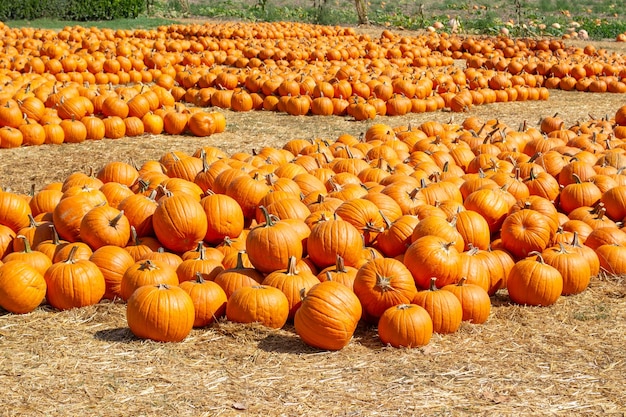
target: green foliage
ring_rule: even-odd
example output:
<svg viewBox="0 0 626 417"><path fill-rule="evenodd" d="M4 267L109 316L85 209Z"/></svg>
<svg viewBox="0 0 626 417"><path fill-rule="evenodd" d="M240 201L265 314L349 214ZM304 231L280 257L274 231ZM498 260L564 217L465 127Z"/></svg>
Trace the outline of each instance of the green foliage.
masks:
<svg viewBox="0 0 626 417"><path fill-rule="evenodd" d="M146 0L24 0L20 1L4 1L0 3L0 21L24 19L22 20L31 20L39 18L53 18L74 21L101 20L108 20L124 18L134 18L146 10Z"/></svg>

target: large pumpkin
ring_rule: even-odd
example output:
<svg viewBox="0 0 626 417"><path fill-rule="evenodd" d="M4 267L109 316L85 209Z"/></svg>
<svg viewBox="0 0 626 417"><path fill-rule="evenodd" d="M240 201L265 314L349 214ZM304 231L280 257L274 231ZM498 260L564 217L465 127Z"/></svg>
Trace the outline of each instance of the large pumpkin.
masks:
<svg viewBox="0 0 626 417"><path fill-rule="evenodd" d="M267 327L274 328L282 328L285 324L288 318L289 312L289 305L288 300L282 291L274 287L259 285L241 287L233 292L228 300L226 308L226 317L231 321L241 323L259 323Z"/></svg>
<svg viewBox="0 0 626 417"><path fill-rule="evenodd" d="M181 193L163 197L156 208L152 217L152 222L155 234L164 247L175 252L183 252L195 248L200 241L205 237L207 230L207 219L206 214L201 204L194 197Z"/></svg>
<svg viewBox="0 0 626 417"><path fill-rule="evenodd" d="M327 350L340 350L349 343L355 331L362 314L361 304L354 292L344 285L333 281L325 281L311 288L304 298L300 307L296 312L294 319L294 324L296 332L305 343L316 348Z"/></svg>
<svg viewBox="0 0 626 417"><path fill-rule="evenodd" d="M555 268L545 263L541 255L537 253L537 259L526 258L519 261L513 266L509 274L507 284L509 296L513 302L524 305L541 306L548 306L553 304L557 301L561 294L563 289L563 279L561 273Z"/></svg>
<svg viewBox="0 0 626 417"><path fill-rule="evenodd" d="M11 313L21 314L30 312L40 305L46 294L46 283L42 274L33 267L25 262L17 260L7 262L0 266L0 306Z"/></svg>
<svg viewBox="0 0 626 417"><path fill-rule="evenodd" d="M377 320L387 309L393 306L401 304L409 304L417 293L417 289L410 271L398 260L391 258L377 258L368 262L359 269L355 278L353 289L368 316Z"/></svg>
<svg viewBox="0 0 626 417"><path fill-rule="evenodd" d="M278 220L269 215L263 207L266 221L252 229L248 234L246 238L246 250L250 261L255 268L264 273L269 273L277 270L286 269L290 258L294 257L299 260L302 256L303 252L303 247L300 235L292 228L290 224L284 221Z"/></svg>
<svg viewBox="0 0 626 417"><path fill-rule="evenodd" d="M187 292L177 286L171 286L164 284L142 286L136 290L128 301L126 314L128 326L134 335L143 339L149 339L162 342L181 342L190 332L195 321L194 305L192 299Z"/></svg>
<svg viewBox="0 0 626 417"><path fill-rule="evenodd" d="M47 291L46 298L49 304L57 309L64 310L92 305L98 303L104 295L106 287L104 277L102 273L96 264L88 260L83 259L75 260L74 255L77 248L75 245L70 252L68 258L64 261L56 263L49 267L44 276L47 286Z"/></svg>

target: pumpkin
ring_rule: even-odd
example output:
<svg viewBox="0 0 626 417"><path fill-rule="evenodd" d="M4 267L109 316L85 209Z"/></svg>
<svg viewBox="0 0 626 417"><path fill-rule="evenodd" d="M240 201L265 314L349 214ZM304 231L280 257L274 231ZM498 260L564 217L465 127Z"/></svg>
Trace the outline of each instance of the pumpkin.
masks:
<svg viewBox="0 0 626 417"><path fill-rule="evenodd" d="M223 289L215 282L204 280L199 272L194 280L183 281L179 287L189 294L193 302L195 315L193 327L205 327L224 315L226 310L227 297Z"/></svg>
<svg viewBox="0 0 626 417"><path fill-rule="evenodd" d="M174 286L179 284L175 269L169 265L161 261L153 260L145 260L141 261L137 261L126 270L123 275L120 284L120 296L123 300L127 301L136 289L144 285L153 285L164 284Z"/></svg>
<svg viewBox="0 0 626 417"><path fill-rule="evenodd" d="M407 249L404 256L404 263L411 273L418 288L423 289L429 288L431 277L437 277L437 286L443 286L457 282L459 278L458 266L460 262L460 255L453 242L446 241L440 237L432 235L428 235L420 238L413 242Z"/></svg>
<svg viewBox="0 0 626 417"><path fill-rule="evenodd" d="M32 215L32 211L27 200L15 193L4 191L0 191L0 225L4 225L10 228L17 233L21 229L29 226L30 222L29 215Z"/></svg>
<svg viewBox="0 0 626 417"><path fill-rule="evenodd" d="M368 262L359 269L355 278L353 289L368 316L377 319L390 307L401 304L409 304L417 292L417 290L412 275L406 266L396 259L390 258L377 258Z"/></svg>
<svg viewBox="0 0 626 417"><path fill-rule="evenodd" d="M228 320L239 323L258 323L264 326L278 329L283 327L288 319L289 311L289 303L287 298L282 291L274 287L259 285L241 287L233 292L228 300L226 308L226 316Z"/></svg>
<svg viewBox="0 0 626 417"><path fill-rule="evenodd" d="M400 304L389 308L382 314L379 320L377 329L379 338L383 344L392 346L397 348L402 347L412 348L424 346L429 343L433 333L433 325L431 317L423 307L413 304Z"/></svg>
<svg viewBox="0 0 626 417"><path fill-rule="evenodd" d="M116 297L120 297L120 287L122 278L127 269L131 267L135 262L134 258L124 248L120 247L107 245L101 247L93 252L89 260L97 265L104 277L105 283L105 291L103 298L112 300Z"/></svg>
<svg viewBox="0 0 626 417"><path fill-rule="evenodd" d="M262 281L262 285L267 286L271 286L280 289L287 297L289 304L289 320L293 318L302 301L302 296L311 288L320 282L312 272L303 270L298 270L296 265L297 259L292 256L289 260L287 269L274 271L268 274Z"/></svg>
<svg viewBox="0 0 626 417"><path fill-rule="evenodd" d="M176 252L183 252L195 248L199 241L203 239L207 231L207 217L202 206L194 197L181 193L166 196L160 199L158 204L152 216L152 222L155 234L164 247Z"/></svg>
<svg viewBox="0 0 626 417"><path fill-rule="evenodd" d="M88 306L98 303L104 295L106 288L104 277L102 273L96 264L86 259L80 259L76 260L74 257L77 247L74 245L66 260L55 263L47 269L44 275L47 286L46 299L51 306L60 310L64 310Z"/></svg>
<svg viewBox="0 0 626 417"><path fill-rule="evenodd" d="M626 273L626 263L625 259L626 253L626 247L613 244L605 244L600 246L595 250L600 262L600 270L609 275L619 276Z"/></svg>
<svg viewBox="0 0 626 417"><path fill-rule="evenodd" d="M504 220L500 234L504 248L518 259L526 257L530 252L537 251L541 251L548 247L551 240L551 228L549 219L543 214L535 210L529 209L524 209L511 214Z"/></svg>
<svg viewBox="0 0 626 417"><path fill-rule="evenodd" d="M22 251L15 251L3 257L1 261L6 263L13 260L20 260L30 265L42 274L44 274L48 267L52 266L52 260L47 255L42 252L31 249L30 243L26 237L22 235L17 235L14 241L21 241L23 246Z"/></svg>
<svg viewBox="0 0 626 417"><path fill-rule="evenodd" d="M481 324L487 321L491 310L491 303L489 295L485 289L477 285L467 283L464 276L457 284L447 285L441 289L452 292L459 300L461 304L463 313L462 320L470 322L474 324Z"/></svg>
<svg viewBox="0 0 626 417"><path fill-rule="evenodd" d="M349 266L353 266L357 265L361 258L360 251L363 246L362 236L357 228L345 220L338 218L332 218L321 221L313 226L310 234L307 240L307 252L309 257L318 268L325 268L335 264L337 256L341 256L344 260L345 264Z"/></svg>
<svg viewBox="0 0 626 417"><path fill-rule="evenodd" d="M353 291L344 285L333 281L324 281L312 287L303 299L300 307L296 312L294 319L295 330L304 343L315 348L326 350L339 350L346 346L352 338L362 314L362 308L358 298Z"/></svg>
<svg viewBox="0 0 626 417"><path fill-rule="evenodd" d="M122 247L126 245L130 238L130 224L128 220L124 215L124 211L115 208L108 205L95 207L87 212L81 221L79 234L82 241L88 244L94 250L106 245L110 245Z"/></svg>
<svg viewBox="0 0 626 417"><path fill-rule="evenodd" d="M56 228L57 232L62 239L72 242L77 242L80 238L80 225L85 214L98 205L106 203L106 197L102 192L91 193L87 190L72 196L63 198L55 208L53 212L53 221Z"/></svg>
<svg viewBox="0 0 626 417"><path fill-rule="evenodd" d="M289 223L273 218L263 206L262 208L265 218L265 222L251 229L246 238L246 242L245 246L250 261L254 267L263 273L269 273L277 270L286 269L290 258L294 257L298 260L302 257L303 251L303 247L301 238L297 231L293 229Z"/></svg>
<svg viewBox="0 0 626 417"><path fill-rule="evenodd" d="M563 290L563 278L560 272L552 266L545 263L541 254L536 251L536 259L526 258L519 261L512 267L507 280L507 287L510 299L517 304L536 306L548 306L554 304L560 296Z"/></svg>
<svg viewBox="0 0 626 417"><path fill-rule="evenodd" d="M341 283L347 286L348 288L353 289L354 283L358 269L350 266L346 266L342 256L337 256L336 264L325 268L316 275L320 282L327 281L329 280Z"/></svg>
<svg viewBox="0 0 626 417"><path fill-rule="evenodd" d="M214 282L221 286L229 299L235 290L241 287L261 284L264 278L263 274L254 268L245 266L243 261L244 251L238 251L236 265L219 273L215 278Z"/></svg>
<svg viewBox="0 0 626 417"><path fill-rule="evenodd" d="M42 273L27 263L19 260L12 260L0 265L0 307L12 313L19 314L23 314L31 312L41 304L46 294L46 282Z"/></svg>
<svg viewBox="0 0 626 417"><path fill-rule="evenodd" d="M146 285L137 289L127 302L126 314L128 326L134 335L143 339L149 339L161 342L179 342L185 339L192 329L195 319L195 314L193 301L189 294L179 287L162 284L156 285Z"/></svg>
<svg viewBox="0 0 626 417"><path fill-rule="evenodd" d="M234 238L240 235L244 227L244 217L242 209L237 202L233 198L223 194L216 194L210 191L200 202L206 214L207 220L207 231L203 240L209 244L216 244L222 241L226 237Z"/></svg>
<svg viewBox="0 0 626 417"><path fill-rule="evenodd" d="M153 235L153 230L152 217L158 205L157 201L155 200L156 192L149 195L137 194L132 195L119 202L118 206L118 210L124 211L124 215L128 220L131 227L135 230L136 234L140 237Z"/></svg>
<svg viewBox="0 0 626 417"><path fill-rule="evenodd" d="M412 303L423 307L428 313L431 318L433 325L433 332L443 334L453 333L457 331L462 323L463 313L461 302L453 293L437 289L436 285L437 277L431 277L429 289L420 291L413 298Z"/></svg>
<svg viewBox="0 0 626 417"><path fill-rule="evenodd" d="M218 274L225 270L219 260L212 259L206 255L206 250L201 241L198 245L199 251L199 256L185 259L176 267L176 273L179 283L190 280L195 280L198 274L204 279L208 281L213 281Z"/></svg>
<svg viewBox="0 0 626 417"><path fill-rule="evenodd" d="M569 295L581 293L588 287L591 276L591 269L588 260L580 253L570 249L569 250L565 244L561 243L557 246L547 248L541 252L544 261L555 268L561 273L563 280L563 286L562 295Z"/></svg>

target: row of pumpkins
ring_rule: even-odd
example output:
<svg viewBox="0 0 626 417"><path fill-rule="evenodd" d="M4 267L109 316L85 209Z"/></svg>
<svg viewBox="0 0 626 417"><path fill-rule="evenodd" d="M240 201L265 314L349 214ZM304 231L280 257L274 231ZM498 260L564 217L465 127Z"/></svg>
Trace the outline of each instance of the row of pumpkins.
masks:
<svg viewBox="0 0 626 417"><path fill-rule="evenodd" d="M209 106L240 111L260 110L285 112L294 115L348 115L357 120L372 119L380 115L402 115L411 112L427 112L446 108L462 112L474 105L511 101L546 100L552 88L597 92L626 92L626 67L622 57L590 46L583 48L568 47L559 40L460 37L456 35L436 34L404 37L385 29L378 39L349 29L281 22L264 24L230 23L164 26L154 30L118 31L77 26L65 28L59 32L29 28L12 29L0 23L0 147L84 141L162 133L206 136L223 131L225 122L221 113L205 111ZM456 59L465 61L464 68L454 64Z"/></svg>
<svg viewBox="0 0 626 417"><path fill-rule="evenodd" d="M616 111L615 118L580 122L568 129L557 115L544 118L539 127L512 128L496 120L465 119L461 125L427 121L418 126L373 125L359 138L344 133L333 141L293 139L279 149L268 147L255 152L227 155L215 147L200 148L193 155L172 151L137 168L125 162L109 162L93 175L77 172L28 196L0 191L0 307L15 313L28 313L44 301L60 310L95 304L103 298L127 301L128 327L139 337L163 341L182 341L194 326L205 326L224 314L233 322L257 322L280 329L289 319L304 342L320 349L339 349L348 344L359 321L377 324L381 341L396 346L423 346L433 334L455 332L463 319L479 325L489 318L491 295L506 288L512 303L549 306L561 296L583 292L592 277L600 273L626 274L626 233L620 228L626 215L626 178L623 174L626 106Z"/></svg>

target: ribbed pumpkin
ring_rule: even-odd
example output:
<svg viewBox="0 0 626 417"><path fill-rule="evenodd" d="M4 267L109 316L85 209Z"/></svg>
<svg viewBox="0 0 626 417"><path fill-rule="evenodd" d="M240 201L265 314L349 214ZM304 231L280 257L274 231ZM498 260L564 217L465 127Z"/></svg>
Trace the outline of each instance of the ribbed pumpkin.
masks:
<svg viewBox="0 0 626 417"><path fill-rule="evenodd" d="M28 226L30 222L28 215L33 214L27 200L17 194L10 192L0 191L0 224L7 226L17 233L21 229Z"/></svg>
<svg viewBox="0 0 626 417"><path fill-rule="evenodd" d="M474 324L481 324L487 321L491 310L491 301L489 295L485 289L475 284L467 284L464 276L457 284L447 285L440 290L450 291L458 298L461 304L463 312L463 321L468 321Z"/></svg>
<svg viewBox="0 0 626 417"><path fill-rule="evenodd" d="M226 309L226 315L228 320L239 323L258 323L267 327L279 329L283 327L288 319L289 311L289 304L287 298L282 291L274 287L258 285L242 287L233 292L228 301Z"/></svg>
<svg viewBox="0 0 626 417"><path fill-rule="evenodd" d="M199 250L199 256L197 257L185 259L176 267L176 275L177 273L179 283L190 280L195 280L199 273L202 277L202 278L208 281L213 281L218 274L225 270L224 269L220 261L211 258L206 255L206 250L201 241L198 246Z"/></svg>
<svg viewBox="0 0 626 417"><path fill-rule="evenodd" d="M234 238L240 235L244 227L244 215L242 210L238 203L231 197L224 194L217 194L210 192L200 202L206 214L208 225L204 240L207 244L216 244L222 241L226 237Z"/></svg>
<svg viewBox="0 0 626 417"><path fill-rule="evenodd" d="M427 311L431 318L433 323L433 332L444 334L457 332L462 322L463 312L461 304L458 298L450 292L437 289L436 284L437 279L433 276L430 281L430 285L429 289L420 291L414 297L412 303L421 306Z"/></svg>
<svg viewBox="0 0 626 417"><path fill-rule="evenodd" d="M108 205L104 205L95 207L86 213L81 221L79 233L81 240L86 243L94 250L106 245L110 245L122 247L126 245L130 238L130 225L128 219L125 217L124 212Z"/></svg>
<svg viewBox="0 0 626 417"><path fill-rule="evenodd" d="M401 304L389 308L383 313L378 322L378 334L382 343L386 345L388 344L394 347L405 347L409 348L425 346L429 343L433 333L433 325L431 317L423 307L413 304Z"/></svg>
<svg viewBox="0 0 626 417"><path fill-rule="evenodd" d="M43 275L33 267L25 262L18 260L13 260L0 265L0 306L11 313L22 314L31 312L41 304L46 294L46 283Z"/></svg>
<svg viewBox="0 0 626 417"><path fill-rule="evenodd" d="M340 350L349 343L355 331L362 314L362 308L358 298L353 291L344 285L333 281L326 281L313 286L303 299L300 307L296 312L294 319L294 325L296 332L307 345L320 349L329 350Z"/></svg>
<svg viewBox="0 0 626 417"><path fill-rule="evenodd" d="M437 286L443 286L457 282L459 278L458 273L458 267L460 260L458 251L454 246L454 242L450 242L437 236L428 235L418 239L409 246L404 256L404 263L411 272L418 288L423 289L429 288L431 277L437 277Z"/></svg>
<svg viewBox="0 0 626 417"><path fill-rule="evenodd" d="M294 315L301 304L302 298L307 292L312 287L320 282L314 274L309 271L299 271L296 265L298 260L294 257L290 257L287 269L274 271L268 274L262 281L262 285L267 286L271 286L280 289L287 297L289 304L289 319L293 319Z"/></svg>
<svg viewBox="0 0 626 417"><path fill-rule="evenodd" d="M244 251L239 251L237 254L237 264L232 268L227 269L219 273L215 278L214 282L221 286L229 299L234 291L244 286L251 286L261 284L264 278L261 272L253 268L244 266L243 257Z"/></svg>
<svg viewBox="0 0 626 417"><path fill-rule="evenodd" d="M44 276L47 286L47 291L46 298L49 304L57 309L64 310L92 305L98 303L102 298L106 290L106 286L103 274L95 263L84 259L75 260L74 257L76 247L75 245L66 260L61 262L58 262L49 267Z"/></svg>
<svg viewBox="0 0 626 417"><path fill-rule="evenodd" d="M370 317L376 320L390 307L401 304L409 304L417 292L416 286L410 271L402 262L392 258L377 258L368 262L359 269L355 278L353 289L360 301L366 314Z"/></svg>
<svg viewBox="0 0 626 417"><path fill-rule="evenodd" d="M199 241L203 239L207 231L207 219L206 214L202 206L194 197L181 193L162 197L152 216L152 222L155 234L164 247L175 252L183 252L195 248Z"/></svg>
<svg viewBox="0 0 626 417"><path fill-rule="evenodd" d="M509 215L503 222L500 236L505 249L518 258L523 258L533 251L542 251L549 246L551 238L551 228L549 220L545 215L535 210L529 209L523 209Z"/></svg>
<svg viewBox="0 0 626 417"><path fill-rule="evenodd" d="M302 241L299 235L290 225L284 221L277 220L271 216L263 207L265 218L265 222L253 228L248 234L246 238L246 250L250 261L254 267L263 273L269 273L277 270L286 269L290 258L294 257L298 260L302 257L303 251Z"/></svg>
<svg viewBox="0 0 626 417"><path fill-rule="evenodd" d="M103 298L108 299L113 299L120 296L120 287L122 278L127 269L132 266L135 262L134 258L124 248L115 246L103 246L94 251L89 260L96 264L103 274L105 281L106 289Z"/></svg>
<svg viewBox="0 0 626 417"><path fill-rule="evenodd" d="M338 218L333 219L328 219L319 222L312 227L311 232L307 241L307 251L309 257L318 268L325 268L335 264L337 256L341 256L344 260L345 264L349 266L353 266L357 265L361 258L361 250L363 246L363 241L358 229L346 221Z"/></svg>
<svg viewBox="0 0 626 417"><path fill-rule="evenodd" d="M120 285L120 296L124 301L128 300L136 289L145 285L152 285L165 284L171 286L177 286L179 282L174 268L164 262L155 260L144 260L142 261L137 261L124 272Z"/></svg>
<svg viewBox="0 0 626 417"><path fill-rule="evenodd" d="M143 339L149 339L161 342L178 342L184 340L192 329L195 319L194 305L192 299L187 292L177 286L171 286L164 284L146 285L137 289L128 301L126 312L128 326L134 335Z"/></svg>
<svg viewBox="0 0 626 417"><path fill-rule="evenodd" d="M195 314L194 327L205 327L224 315L226 310L227 297L222 288L215 282L204 280L201 274L197 274L196 279L185 281L180 284L180 288L189 294L193 302Z"/></svg>
<svg viewBox="0 0 626 417"><path fill-rule="evenodd" d="M557 246L547 248L542 252L542 256L545 262L557 269L561 273L563 280L563 286L562 295L569 295L581 293L588 287L591 277L591 269L588 261L582 254L568 248L562 242Z"/></svg>
<svg viewBox="0 0 626 417"><path fill-rule="evenodd" d="M560 272L555 268L545 263L540 253L534 253L538 256L536 259L526 258L519 261L513 266L509 274L507 285L509 296L513 302L524 305L541 306L548 306L553 304L557 301L561 294L563 289L563 279Z"/></svg>

